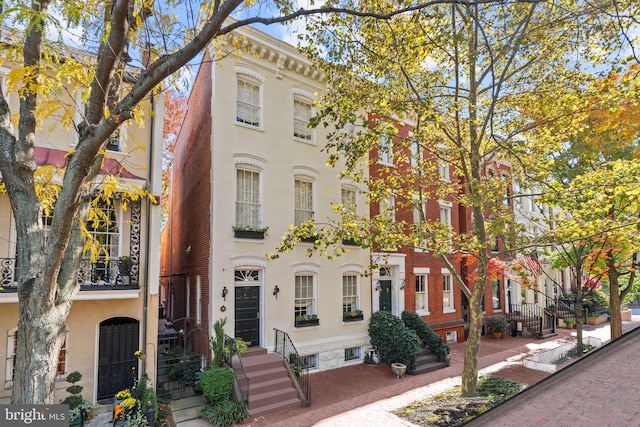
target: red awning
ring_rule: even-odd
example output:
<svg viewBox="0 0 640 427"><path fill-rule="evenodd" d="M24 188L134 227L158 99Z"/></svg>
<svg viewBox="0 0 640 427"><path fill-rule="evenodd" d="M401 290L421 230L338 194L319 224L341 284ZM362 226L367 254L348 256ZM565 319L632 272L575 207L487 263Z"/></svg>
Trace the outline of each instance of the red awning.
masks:
<svg viewBox="0 0 640 427"><path fill-rule="evenodd" d="M40 147L35 147L35 159L38 166L42 166L47 165L59 167L66 167L67 162L66 151ZM124 178L136 179L143 180L144 178L139 177L131 173L118 161L112 158L105 158L101 169L100 174L105 175L112 175Z"/></svg>

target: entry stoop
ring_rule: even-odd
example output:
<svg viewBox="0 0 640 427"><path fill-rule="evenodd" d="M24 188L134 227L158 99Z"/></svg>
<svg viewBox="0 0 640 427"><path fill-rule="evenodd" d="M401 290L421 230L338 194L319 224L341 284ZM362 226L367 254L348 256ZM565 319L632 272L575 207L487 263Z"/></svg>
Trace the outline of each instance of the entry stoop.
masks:
<svg viewBox="0 0 640 427"><path fill-rule="evenodd" d="M246 375L249 377L249 411L252 417L292 407L304 405L293 378L293 374L279 354L273 353L268 354L265 349L251 349L241 358Z"/></svg>
<svg viewBox="0 0 640 427"><path fill-rule="evenodd" d="M428 348L423 345L421 352L416 359L416 363L414 368L408 372L409 374L416 375L428 372L447 367L447 363L438 361L438 356L432 353Z"/></svg>

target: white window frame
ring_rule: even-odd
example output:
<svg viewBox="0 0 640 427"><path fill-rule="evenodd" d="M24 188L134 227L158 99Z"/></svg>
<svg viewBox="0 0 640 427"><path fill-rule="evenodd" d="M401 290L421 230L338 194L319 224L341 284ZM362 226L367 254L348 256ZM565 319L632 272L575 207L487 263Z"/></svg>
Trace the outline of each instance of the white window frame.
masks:
<svg viewBox="0 0 640 427"><path fill-rule="evenodd" d="M439 201L439 210L440 222L447 226L448 230L447 235L450 241L452 237L452 203L443 201ZM449 243L449 248L451 248L451 240Z"/></svg>
<svg viewBox="0 0 640 427"><path fill-rule="evenodd" d="M346 213L355 215L357 212L357 190L350 186L343 185L341 188L341 202L343 206Z"/></svg>
<svg viewBox="0 0 640 427"><path fill-rule="evenodd" d="M262 214L263 210L262 205L262 174L260 170L242 165L237 165L236 170L235 214L235 225L253 228L261 228L263 223L262 218ZM257 177L257 183L251 179L247 180L247 175L252 177ZM244 189L241 189L241 180L243 185ZM247 191L248 183L251 188ZM241 173L244 178L241 179ZM248 214L245 212L249 210Z"/></svg>
<svg viewBox="0 0 640 427"><path fill-rule="evenodd" d="M307 368L310 370L319 370L319 359L318 354L312 354L308 355L305 355L300 357L302 365Z"/></svg>
<svg viewBox="0 0 640 427"><path fill-rule="evenodd" d="M307 271L302 271L295 274L294 283L294 317L300 315L318 315L317 298L317 274ZM306 289L309 284L310 280L311 290L311 296L307 293L303 296L298 293L298 285L305 285ZM304 313L301 312L302 306L302 302L310 300L311 302L304 306ZM299 283L299 279L305 278L305 283Z"/></svg>
<svg viewBox="0 0 640 427"><path fill-rule="evenodd" d="M296 176L294 180L294 225L299 225L309 220L315 220L315 211L314 207L315 197L314 193L315 187L315 181L302 177ZM310 188L308 194L306 189L307 185Z"/></svg>
<svg viewBox="0 0 640 427"><path fill-rule="evenodd" d="M450 272L446 269L442 269L441 272L442 276L443 298L443 313L450 313L455 312L455 300L453 284L453 278ZM447 298L449 303L450 304L446 304ZM448 295L448 298L445 297Z"/></svg>
<svg viewBox="0 0 640 427"><path fill-rule="evenodd" d="M393 166L393 137L385 133L382 133L379 138L378 153L378 163L388 166Z"/></svg>
<svg viewBox="0 0 640 427"><path fill-rule="evenodd" d="M420 315L430 315L429 306L429 282L430 268L417 267L413 270L416 280L416 313ZM418 307L418 301L417 296L419 292L417 288L418 278L422 278L424 283L424 292L423 290L424 298L424 307Z"/></svg>
<svg viewBox="0 0 640 427"><path fill-rule="evenodd" d="M360 285L359 274L352 272L343 272L343 284L342 288L343 302L343 312L353 311L361 309L360 304ZM352 305L348 311L346 306L350 304ZM348 290L349 291L354 291L351 293L344 293ZM354 283L347 283L344 281L351 281ZM349 301L353 300L356 302L346 302Z"/></svg>
<svg viewBox="0 0 640 427"><path fill-rule="evenodd" d="M450 163L445 160L439 160L438 165L438 171L440 180L447 182L450 182L451 178L450 177Z"/></svg>
<svg viewBox="0 0 640 427"><path fill-rule="evenodd" d="M295 140L307 143L314 143L314 130L308 127L310 120L313 115L313 110L312 101L308 98L297 95L294 95L293 102L293 136ZM300 115L298 113L302 112L302 109L297 107L304 107L305 113L306 114Z"/></svg>
<svg viewBox="0 0 640 427"><path fill-rule="evenodd" d="M263 130L263 85L265 78L257 72L249 68L242 66L236 66L236 73L235 98L236 99L235 108L235 117L234 122L238 125L256 130ZM254 103L249 103L245 101L240 101L239 93L240 93L240 84L251 85L257 88L258 96ZM246 104L251 109L255 109L257 113L257 124L241 118L240 111L241 104Z"/></svg>
<svg viewBox="0 0 640 427"><path fill-rule="evenodd" d="M362 359L362 347L358 346L359 347L353 347L345 348L344 351L344 361L347 362L351 362L358 361Z"/></svg>

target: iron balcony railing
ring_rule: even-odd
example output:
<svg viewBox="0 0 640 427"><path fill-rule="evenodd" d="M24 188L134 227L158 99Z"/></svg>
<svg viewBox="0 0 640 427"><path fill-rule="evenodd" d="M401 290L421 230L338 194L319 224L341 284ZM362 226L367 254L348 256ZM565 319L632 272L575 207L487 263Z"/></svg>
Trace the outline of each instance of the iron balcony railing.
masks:
<svg viewBox="0 0 640 427"><path fill-rule="evenodd" d="M308 406L311 401L310 397L309 374L309 370L300 356L289 336L286 332L274 328L275 334L275 352L281 355L286 362L287 362L294 373L304 398L304 403Z"/></svg>
<svg viewBox="0 0 640 427"><path fill-rule="evenodd" d="M224 362L233 369L235 380L237 384L241 401L245 403L248 407L249 401L249 380L250 380L245 371L240 353L238 349L237 342L235 339L225 335L225 350L223 353Z"/></svg>
<svg viewBox="0 0 640 427"><path fill-rule="evenodd" d="M82 260L79 267L77 277L77 283L81 286L81 290L135 289L139 288L138 272L138 268L126 271L119 267L117 260L107 261L100 261L93 263L88 260ZM3 292L17 292L18 287L16 262L15 258L0 258L0 285L3 289Z"/></svg>

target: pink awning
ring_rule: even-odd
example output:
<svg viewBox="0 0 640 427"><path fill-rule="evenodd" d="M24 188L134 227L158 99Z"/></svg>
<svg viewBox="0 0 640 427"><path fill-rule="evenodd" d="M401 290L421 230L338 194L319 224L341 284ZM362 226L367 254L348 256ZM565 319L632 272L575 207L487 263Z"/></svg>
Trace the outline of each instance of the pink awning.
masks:
<svg viewBox="0 0 640 427"><path fill-rule="evenodd" d="M41 147L35 147L35 159L38 166L50 165L62 168L67 165L66 151ZM112 158L105 158L100 173L103 175L112 175L124 178L136 179L143 180L144 178L135 175L131 173L118 161Z"/></svg>

